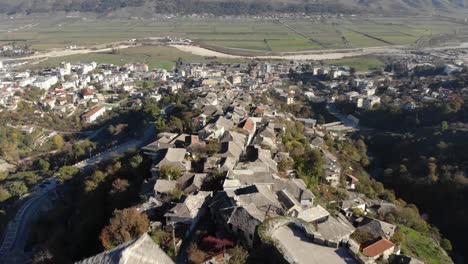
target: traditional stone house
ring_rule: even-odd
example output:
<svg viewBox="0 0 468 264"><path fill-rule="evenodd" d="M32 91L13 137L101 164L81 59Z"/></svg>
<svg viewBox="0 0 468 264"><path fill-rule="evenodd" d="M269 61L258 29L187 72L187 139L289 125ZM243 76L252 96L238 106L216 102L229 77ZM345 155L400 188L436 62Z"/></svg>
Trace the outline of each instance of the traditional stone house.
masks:
<svg viewBox="0 0 468 264"><path fill-rule="evenodd" d="M383 260L387 260L392 253L393 255L396 245L390 241L384 238L382 238L380 239L374 243L364 248L363 247L362 253L366 256L371 258L375 260L379 258L382 258Z"/></svg>
<svg viewBox="0 0 468 264"><path fill-rule="evenodd" d="M126 263L139 264L152 264L156 263L161 264L173 264L174 262L149 236L149 235L145 233L140 238L127 242L107 251L86 259L76 262L76 264L122 264Z"/></svg>

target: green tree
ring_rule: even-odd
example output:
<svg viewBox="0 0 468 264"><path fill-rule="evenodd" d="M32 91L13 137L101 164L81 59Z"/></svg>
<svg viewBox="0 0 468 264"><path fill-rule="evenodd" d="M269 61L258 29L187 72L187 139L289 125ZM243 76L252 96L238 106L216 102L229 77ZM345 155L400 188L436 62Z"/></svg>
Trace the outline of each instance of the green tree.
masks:
<svg viewBox="0 0 468 264"><path fill-rule="evenodd" d="M9 191L5 189L0 187L0 202L3 202L7 200L11 197L11 195Z"/></svg>
<svg viewBox="0 0 468 264"><path fill-rule="evenodd" d="M445 251L450 252L451 252L453 248L452 249L452 245L450 241L451 240L449 240L445 238L444 237L441 241L441 246Z"/></svg>
<svg viewBox="0 0 468 264"><path fill-rule="evenodd" d="M449 125L447 121L442 121L440 127L441 131L445 131L449 129Z"/></svg>
<svg viewBox="0 0 468 264"><path fill-rule="evenodd" d="M59 172L59 180L62 184L63 183L71 179L76 175L78 174L79 170L77 167L73 166L63 166L65 167L61 167L58 172Z"/></svg>
<svg viewBox="0 0 468 264"><path fill-rule="evenodd" d="M150 118L151 120L155 120L155 118L159 116L161 111L159 107L158 108L158 103L154 98L146 97L143 102L143 104L142 109L146 116Z"/></svg>
<svg viewBox="0 0 468 264"><path fill-rule="evenodd" d="M158 118L155 124L156 130L159 132L165 132L167 131L167 127L166 123L163 118Z"/></svg>
<svg viewBox="0 0 468 264"><path fill-rule="evenodd" d="M209 139L207 143L205 148L208 155L213 155L220 152L221 150L221 144L216 140Z"/></svg>
<svg viewBox="0 0 468 264"><path fill-rule="evenodd" d="M130 166L134 169L138 168L143 161L143 157L140 155L136 155L132 157L129 160Z"/></svg>
<svg viewBox="0 0 468 264"><path fill-rule="evenodd" d="M0 182L5 180L7 178L7 174L6 174L2 172L0 172Z"/></svg>
<svg viewBox="0 0 468 264"><path fill-rule="evenodd" d="M160 168L159 174L160 172L160 178L168 180L176 180L179 178L183 175L182 171L178 168L173 166L164 164Z"/></svg>
<svg viewBox="0 0 468 264"><path fill-rule="evenodd" d="M319 125L325 124L325 120L324 116L320 114L318 117L317 122Z"/></svg>
<svg viewBox="0 0 468 264"><path fill-rule="evenodd" d="M23 182L19 181L12 181L14 182L9 182L6 186L9 192L12 196L20 196L27 193L28 192L28 188Z"/></svg>
<svg viewBox="0 0 468 264"><path fill-rule="evenodd" d="M50 163L43 159L41 159L38 161L39 169L46 172L50 169Z"/></svg>
<svg viewBox="0 0 468 264"><path fill-rule="evenodd" d="M227 251L231 256L229 259L228 264L244 264L247 262L247 258L249 257L248 251L241 247L242 246L237 246Z"/></svg>
<svg viewBox="0 0 468 264"><path fill-rule="evenodd" d="M184 129L184 126L182 120L174 116L172 116L167 124L167 129L172 132L177 133L182 133Z"/></svg>

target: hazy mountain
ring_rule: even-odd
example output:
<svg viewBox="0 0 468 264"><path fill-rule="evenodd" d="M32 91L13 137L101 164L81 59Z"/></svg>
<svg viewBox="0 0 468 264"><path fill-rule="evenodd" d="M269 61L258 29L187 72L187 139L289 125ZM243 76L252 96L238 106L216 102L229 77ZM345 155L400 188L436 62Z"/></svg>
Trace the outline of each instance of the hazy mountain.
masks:
<svg viewBox="0 0 468 264"><path fill-rule="evenodd" d="M25 12L30 13L60 11L73 11L106 13L121 9L137 8L142 7L152 10L156 13L203 13L226 14L258 14L272 12L293 12L302 13L327 12L346 13L369 12L424 12L436 10L440 10L451 11L456 9L465 8L466 0L0 0L0 13L12 13Z"/></svg>

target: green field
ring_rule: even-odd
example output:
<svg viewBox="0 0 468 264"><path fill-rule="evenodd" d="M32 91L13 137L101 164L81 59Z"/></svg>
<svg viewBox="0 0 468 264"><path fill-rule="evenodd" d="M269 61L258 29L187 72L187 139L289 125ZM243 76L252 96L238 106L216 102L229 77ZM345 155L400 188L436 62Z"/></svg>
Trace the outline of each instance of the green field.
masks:
<svg viewBox="0 0 468 264"><path fill-rule="evenodd" d="M376 57L372 56L359 56L361 57L342 58L344 59L334 60L328 60L324 62L328 64L336 66L346 66L355 68L356 71L366 71L373 68L380 67L384 65L384 62L380 59Z"/></svg>
<svg viewBox="0 0 468 264"><path fill-rule="evenodd" d="M98 63L103 63L119 65L123 65L129 63L143 62L147 63L150 69L155 68L161 68L171 70L175 65L178 58L183 57L184 61L191 62L207 62L211 61L206 58L182 52L175 48L164 46L145 46L141 47L130 48L121 50L118 54L104 53L82 54L56 58L52 58L35 65L35 67L49 67L58 66L60 62L65 61L74 63L83 62L90 62L94 61ZM218 59L215 61L228 63L243 62L241 59Z"/></svg>
<svg viewBox="0 0 468 264"><path fill-rule="evenodd" d="M363 18L357 17L323 18L319 20L310 18L282 20L285 25L274 19L264 19L246 18L242 19L228 18L166 18L160 17L134 20L130 19L105 19L82 15L73 17L60 16L35 15L37 16L0 17L0 41L17 40L25 40L32 44L34 48L39 49L62 48L70 44L85 45L102 44L136 38L166 36L177 36L189 38L201 43L229 48L269 52L291 52L322 49L356 48L389 45L387 42L397 45L408 45L413 44L422 37L428 38L433 35L450 33L455 31L462 32L468 32L468 26L445 21L438 21L430 17L371 17Z"/></svg>
<svg viewBox="0 0 468 264"><path fill-rule="evenodd" d="M429 264L436 264L453 263L450 259L435 241L430 236L423 234L405 226L399 225L398 227L402 235L402 240L400 244L401 248L403 254L406 254L414 257Z"/></svg>

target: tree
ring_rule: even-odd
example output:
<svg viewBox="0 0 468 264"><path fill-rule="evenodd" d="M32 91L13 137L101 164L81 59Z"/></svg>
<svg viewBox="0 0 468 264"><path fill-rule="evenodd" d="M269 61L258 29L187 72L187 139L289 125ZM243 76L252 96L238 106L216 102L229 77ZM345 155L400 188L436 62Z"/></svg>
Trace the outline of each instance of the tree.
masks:
<svg viewBox="0 0 468 264"><path fill-rule="evenodd" d="M79 170L77 167L73 166L63 166L65 167L61 167L58 172L59 172L59 179L61 183L63 183L71 179L76 175L78 174Z"/></svg>
<svg viewBox="0 0 468 264"><path fill-rule="evenodd" d="M0 172L0 182L5 180L7 178L7 174L6 174L2 172Z"/></svg>
<svg viewBox="0 0 468 264"><path fill-rule="evenodd" d="M452 245L451 243L448 239L444 238L441 241L441 246L445 251L450 252L451 252L453 248L452 249Z"/></svg>
<svg viewBox="0 0 468 264"><path fill-rule="evenodd" d="M189 263L194 263L192 264L198 263L202 263L204 262L206 258L206 254L201 250L198 247L196 243L192 243L190 246L188 251L189 255Z"/></svg>
<svg viewBox="0 0 468 264"><path fill-rule="evenodd" d="M64 140L62 136L59 134L58 134L53 137L53 141L57 148L60 149L62 148L64 144Z"/></svg>
<svg viewBox="0 0 468 264"><path fill-rule="evenodd" d="M37 252L36 251L32 257L32 263L35 264L51 264L56 263L52 254L49 250L49 249L44 248L40 248Z"/></svg>
<svg viewBox="0 0 468 264"><path fill-rule="evenodd" d="M20 196L27 193L28 191L28 187L22 182L18 181L14 181L7 184L7 188L9 192L13 196Z"/></svg>
<svg viewBox="0 0 468 264"><path fill-rule="evenodd" d="M3 188L0 188L0 202L3 202L9 199L11 196L10 192L7 192L9 191Z"/></svg>
<svg viewBox="0 0 468 264"><path fill-rule="evenodd" d="M149 221L146 215L141 213L135 208L128 208L123 210L115 210L112 218L107 226L103 228L99 238L102 244L105 249L111 249L121 244L131 240L139 238L143 234L148 231L149 225Z"/></svg>
<svg viewBox="0 0 468 264"><path fill-rule="evenodd" d="M130 166L134 169L138 168L143 161L143 157L140 155L136 155L132 157L129 160Z"/></svg>
<svg viewBox="0 0 468 264"><path fill-rule="evenodd" d="M46 171L48 171L50 167L50 163L43 159L40 159L38 162L38 163L40 170L48 172Z"/></svg>
<svg viewBox="0 0 468 264"><path fill-rule="evenodd" d="M325 124L325 120L324 116L320 114L318 117L317 122L319 125Z"/></svg>
<svg viewBox="0 0 468 264"><path fill-rule="evenodd" d="M176 180L182 176L183 175L182 171L178 168L173 166L164 164L160 168L159 174L160 172L160 178L170 180Z"/></svg>
<svg viewBox="0 0 468 264"><path fill-rule="evenodd" d="M128 189L129 185L129 184L128 180L124 179L121 179L119 178L115 180L114 181L112 184L111 194L115 194L124 192Z"/></svg>
<svg viewBox="0 0 468 264"><path fill-rule="evenodd" d="M449 129L449 125L447 121L442 121L440 127L442 132L447 130Z"/></svg>
<svg viewBox="0 0 468 264"><path fill-rule="evenodd" d="M210 156L220 152L221 150L221 144L216 140L209 139L207 143L205 148L208 155L210 155Z"/></svg>
<svg viewBox="0 0 468 264"><path fill-rule="evenodd" d="M182 120L174 116L172 116L169 120L169 121L167 125L167 129L172 132L178 133L182 133L184 129L183 123Z"/></svg>
<svg viewBox="0 0 468 264"><path fill-rule="evenodd" d="M143 106L142 109L143 111L147 116L148 117L153 120L160 115L161 110L160 109L158 106L157 102L154 98L146 97L143 102Z"/></svg>
<svg viewBox="0 0 468 264"><path fill-rule="evenodd" d="M243 248L241 246L237 246L233 248L227 251L231 256L229 259L228 264L242 264L246 263L247 259L249 255L247 251Z"/></svg>

